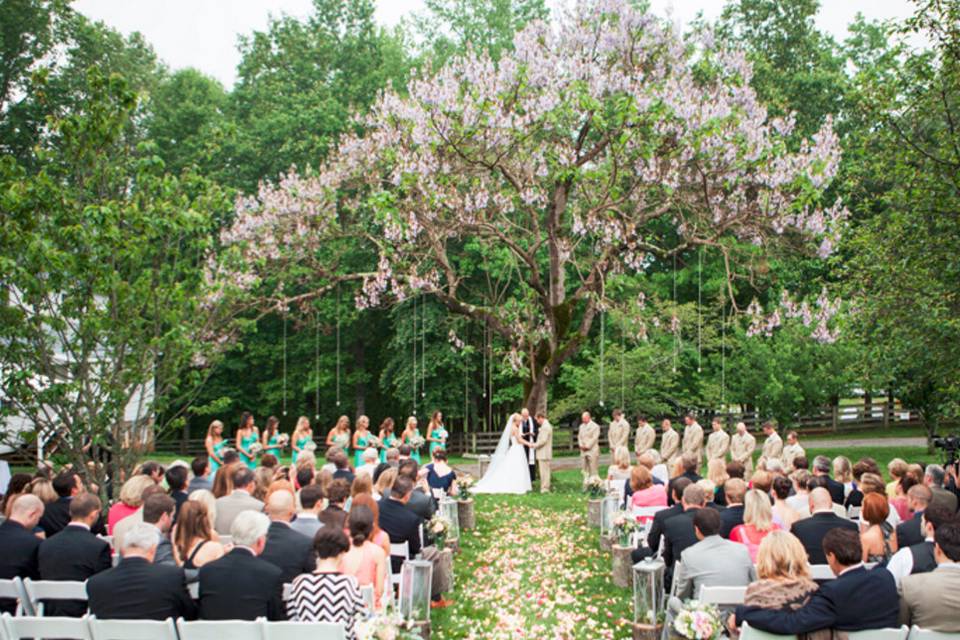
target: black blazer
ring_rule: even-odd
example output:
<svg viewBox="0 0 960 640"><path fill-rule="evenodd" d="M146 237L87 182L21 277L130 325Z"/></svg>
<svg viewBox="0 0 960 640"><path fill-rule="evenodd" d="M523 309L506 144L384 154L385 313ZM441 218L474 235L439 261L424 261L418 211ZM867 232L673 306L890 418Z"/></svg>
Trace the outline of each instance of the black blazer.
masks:
<svg viewBox="0 0 960 640"><path fill-rule="evenodd" d="M0 579L11 579L15 577L39 579L38 552L41 540L17 522L8 519L0 527ZM16 611L16 600L5 598L0 600L0 611L12 614Z"/></svg>
<svg viewBox="0 0 960 640"><path fill-rule="evenodd" d="M647 543L650 549L655 553L659 548L660 538L664 531L664 525L665 521L673 517L684 513L682 505L677 504L665 509L662 509L655 514L648 534Z"/></svg>
<svg viewBox="0 0 960 640"><path fill-rule="evenodd" d="M831 496L832 501L836 504L844 505L845 500L845 488L843 483L839 482L828 476L826 476L827 485L826 487Z"/></svg>
<svg viewBox="0 0 960 640"><path fill-rule="evenodd" d="M301 533L293 530L288 524L277 522L271 522L267 533L266 544L259 558L281 568L283 583L291 582L297 576L304 573L311 573L316 570L317 558L313 548L312 539Z"/></svg>
<svg viewBox="0 0 960 640"><path fill-rule="evenodd" d="M379 502L379 527L388 533L391 543L398 543L409 542L410 558L414 557L422 550L419 535L419 528L423 520L401 502L386 497ZM402 563L401 559L391 556L391 564L394 574L399 574Z"/></svg>
<svg viewBox="0 0 960 640"><path fill-rule="evenodd" d="M858 533L858 525L851 521L840 517L833 513L821 512L795 522L791 528L791 533L795 535L803 545L807 553L809 562L813 564L826 564L826 558L822 548L822 541L825 534L830 530L836 528L845 528Z"/></svg>
<svg viewBox="0 0 960 640"><path fill-rule="evenodd" d="M206 620L254 620L258 617L265 617L269 620L282 620L287 618L282 598L283 579L282 570L271 563L254 556L249 549L235 548L224 556L199 568L199 618Z"/></svg>
<svg viewBox="0 0 960 640"><path fill-rule="evenodd" d="M737 624L748 621L752 627L778 634L790 635L805 633L820 629L833 629L848 631L896 627L898 623L899 598L894 578L890 572L880 568L869 570L860 567L824 583L814 592L806 605L796 610L770 609L741 605L736 608Z"/></svg>
<svg viewBox="0 0 960 640"><path fill-rule="evenodd" d="M680 559L683 551L698 542L694 529L693 518L696 513L697 509L689 509L678 515L665 521L664 526L664 544L663 557L668 573L672 573L673 564Z"/></svg>
<svg viewBox="0 0 960 640"><path fill-rule="evenodd" d="M694 484L703 478L694 472L684 472L684 473L670 480L667 486L667 495L668 505L672 506L675 502L673 498L673 489L675 481L680 478L688 478Z"/></svg>
<svg viewBox="0 0 960 640"><path fill-rule="evenodd" d="M39 522L39 525L44 531L48 540L67 526L71 520L69 512L69 508L72 498L70 497L60 497L52 503L45 505L44 513Z"/></svg>
<svg viewBox="0 0 960 640"><path fill-rule="evenodd" d="M911 519L899 524L896 529L898 548L902 548L921 543L925 540L924 533L921 526L922 512L916 512Z"/></svg>
<svg viewBox="0 0 960 640"><path fill-rule="evenodd" d="M45 580L83 581L100 572L111 568L111 556L109 544L80 525L69 525L57 534L41 543L38 553L40 577ZM45 604L45 615L80 617L86 612L87 604L83 601L51 601Z"/></svg>
<svg viewBox="0 0 960 640"><path fill-rule="evenodd" d="M101 619L138 619L161 620L180 617L191 619L196 618L196 608L186 588L184 571L176 566L154 564L143 558L132 557L121 560L118 566L92 576L86 583L90 612Z"/></svg>
<svg viewBox="0 0 960 640"><path fill-rule="evenodd" d="M338 469L332 474L333 480L341 479L346 480L348 484L352 484L355 478L355 474L348 469Z"/></svg>
<svg viewBox="0 0 960 640"><path fill-rule="evenodd" d="M406 506L418 516L425 521L430 519L436 511L436 505L432 497L419 488L415 488L412 492L409 500Z"/></svg>
<svg viewBox="0 0 960 640"><path fill-rule="evenodd" d="M728 539L733 528L743 523L744 505L742 504L729 506L720 513L721 517L721 528L720 533L721 537Z"/></svg>

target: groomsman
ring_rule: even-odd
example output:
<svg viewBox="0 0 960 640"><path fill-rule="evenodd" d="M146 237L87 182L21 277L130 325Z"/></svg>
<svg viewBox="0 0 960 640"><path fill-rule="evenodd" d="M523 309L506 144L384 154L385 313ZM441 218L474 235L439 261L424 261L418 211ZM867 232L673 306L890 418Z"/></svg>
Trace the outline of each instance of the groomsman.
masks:
<svg viewBox="0 0 960 640"><path fill-rule="evenodd" d="M703 445L704 433L702 428L691 414L687 414L684 418L685 427L683 437L682 450L684 454L692 454L699 462L703 457Z"/></svg>
<svg viewBox="0 0 960 640"><path fill-rule="evenodd" d="M708 439L706 449L707 462L717 459L724 460L728 451L730 442L730 436L723 429L721 418L715 418L711 421L713 430Z"/></svg>
<svg viewBox="0 0 960 640"><path fill-rule="evenodd" d="M761 457L758 461L758 468L763 469L767 459L781 459L783 451L783 442L772 423L766 421L762 428L765 435L766 439L762 447Z"/></svg>
<svg viewBox="0 0 960 640"><path fill-rule="evenodd" d="M752 456L755 449L756 443L754 436L747 431L745 423L739 421L736 425L736 432L732 437L730 447L731 460L741 463L744 467L745 473L744 477L747 479L751 478L753 473L753 463Z"/></svg>
<svg viewBox="0 0 960 640"><path fill-rule="evenodd" d="M593 421L590 412L583 412L581 419L581 425L578 435L578 444L580 448L584 486L590 477L599 476L599 443L600 427Z"/></svg>
<svg viewBox="0 0 960 640"><path fill-rule="evenodd" d="M624 419L622 410L616 409L613 413L613 419L608 428L608 437L609 447L611 454L620 446L628 448L630 427L628 422Z"/></svg>
<svg viewBox="0 0 960 640"><path fill-rule="evenodd" d="M662 424L663 434L661 440L661 459L668 467L671 472L674 462L678 458L680 453L679 448L680 440L679 435L672 427L672 422L668 419L663 419Z"/></svg>
<svg viewBox="0 0 960 640"><path fill-rule="evenodd" d="M537 437L537 424L531 416L528 409L525 406L521 411L521 423L520 427L522 439L531 443L535 442ZM527 458L528 466L531 482L535 479L536 466L536 462L533 448L525 446L524 448Z"/></svg>
<svg viewBox="0 0 960 640"><path fill-rule="evenodd" d="M805 451L799 443L797 434L794 430L787 433L787 445L783 447L782 456L784 467L787 473L793 471L793 461L797 458L805 455Z"/></svg>
<svg viewBox="0 0 960 640"><path fill-rule="evenodd" d="M546 493L550 491L551 481L551 465L553 457L552 453L553 441L553 428L551 424L543 413L537 413L536 418L539 427L535 444L537 464L539 469L541 492Z"/></svg>
<svg viewBox="0 0 960 640"><path fill-rule="evenodd" d="M656 433L653 427L652 428L644 417L638 418L638 426L635 438L635 450L638 458L649 450L653 448L656 440Z"/></svg>

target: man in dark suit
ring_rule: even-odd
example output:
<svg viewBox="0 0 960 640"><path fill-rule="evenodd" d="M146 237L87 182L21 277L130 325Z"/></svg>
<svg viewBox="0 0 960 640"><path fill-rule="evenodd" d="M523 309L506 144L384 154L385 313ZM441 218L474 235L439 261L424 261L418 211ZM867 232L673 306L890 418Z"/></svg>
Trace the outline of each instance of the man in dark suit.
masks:
<svg viewBox="0 0 960 640"><path fill-rule="evenodd" d="M944 483L946 476L945 470L941 465L935 464L929 464L925 469L923 483L931 489L932 495L930 505L941 505L948 509L951 513L957 513L958 507L958 496L952 491L944 488Z"/></svg>
<svg viewBox="0 0 960 640"><path fill-rule="evenodd" d="M672 580L674 563L680 560L682 552L699 541L696 535L693 520L697 510L705 507L706 501L706 495L703 489L695 484L690 484L683 490L681 501L684 512L664 522L664 544L663 557L666 567L664 582L665 586L669 586Z"/></svg>
<svg viewBox="0 0 960 640"><path fill-rule="evenodd" d="M111 556L109 544L92 533L91 528L100 516L101 502L97 496L89 493L79 493L70 500L71 521L62 531L41 543L38 554L40 577L44 580L58 580L83 581L94 575L111 567ZM44 615L80 617L86 612L86 602L69 600L46 602Z"/></svg>
<svg viewBox="0 0 960 640"><path fill-rule="evenodd" d="M192 620L196 614L196 608L187 591L184 573L178 566L153 564L160 536L156 527L149 524L143 523L134 526L124 537L123 547L120 551L122 558L118 566L93 576L86 583L90 612L100 619L138 619L161 620L182 617Z"/></svg>
<svg viewBox="0 0 960 640"><path fill-rule="evenodd" d="M269 620L284 620L286 615L283 599L283 577L281 569L258 557L264 549L269 523L267 516L255 511L242 511L232 522L230 532L235 547L221 558L203 565L199 570L199 618L206 620L227 620L234 619L251 621L263 616Z"/></svg>
<svg viewBox="0 0 960 640"><path fill-rule="evenodd" d="M333 463L336 469L333 474L334 481L339 480L344 480L348 485L352 485L355 475L349 468L349 461L345 453L338 451L332 458L331 462Z"/></svg>
<svg viewBox="0 0 960 640"><path fill-rule="evenodd" d="M415 557L421 550L421 546L419 530L423 520L407 507L413 488L413 483L408 476L397 476L390 493L390 497L379 501L379 527L389 535L391 543L408 543L410 557ZM391 556L392 569L394 574L399 574L402 563L401 559Z"/></svg>
<svg viewBox="0 0 960 640"><path fill-rule="evenodd" d="M539 430L537 423L530 414L528 409L525 406L521 411L521 419L520 430L522 439L527 442L536 442ZM524 445L524 450L528 465L531 482L535 481L536 471L536 460L531 457L531 448Z"/></svg>
<svg viewBox="0 0 960 640"><path fill-rule="evenodd" d="M826 480L826 487L834 504L844 505L845 493L844 485L830 477L831 466L831 462L828 457L820 455L814 458L813 469L813 476L824 476Z"/></svg>
<svg viewBox="0 0 960 640"><path fill-rule="evenodd" d="M744 500L746 489L746 484L741 478L730 478L724 484L723 490L727 506L721 513L721 523L720 536L728 540L732 529L743 523L744 505Z"/></svg>
<svg viewBox="0 0 960 640"><path fill-rule="evenodd" d="M826 533L833 529L839 528L858 533L858 527L856 523L836 515L833 511L833 502L828 490L822 487L818 487L811 490L809 499L812 516L796 521L791 528L791 533L799 539L807 552L810 564L826 564L827 559L823 550L822 542Z"/></svg>
<svg viewBox="0 0 960 640"><path fill-rule="evenodd" d="M71 521L70 510L70 504L73 497L84 490L80 476L70 470L65 470L53 477L52 486L58 496L57 500L47 505L39 524L44 531L46 538L50 538L62 530Z"/></svg>
<svg viewBox="0 0 960 640"><path fill-rule="evenodd" d="M295 513L295 503L293 495L287 491L276 491L269 498L266 509L271 522L268 529L265 546L260 556L261 559L271 563L281 569L284 583L291 582L297 576L304 573L312 573L316 568L317 561L311 538L292 529L290 523Z"/></svg>
<svg viewBox="0 0 960 640"><path fill-rule="evenodd" d="M923 513L929 505L932 499L932 491L926 485L915 485L908 490L907 499L908 508L913 514L912 518L898 525L896 530L898 547L903 548L924 542L924 533L921 522Z"/></svg>
<svg viewBox="0 0 960 640"><path fill-rule="evenodd" d="M805 633L820 629L835 629L841 631L855 631L897 627L900 603L896 585L890 573L882 569L867 570L862 565L861 558L862 550L858 531L837 528L827 531L822 540L822 551L837 578L822 584L806 604L798 609L765 609L753 606L738 605L735 616L738 626L746 620L752 627L778 634L791 635Z"/></svg>
<svg viewBox="0 0 960 640"><path fill-rule="evenodd" d="M0 525L0 579L24 578L39 579L38 550L41 540L31 532L39 521L43 513L44 505L40 499L30 494L24 494L15 498L12 504L9 518ZM12 614L16 611L16 601L12 599L0 599L0 611Z"/></svg>
<svg viewBox="0 0 960 640"><path fill-rule="evenodd" d="M347 514L344 508L346 501L350 496L350 486L343 480L334 480L330 485L327 491L328 506L321 512L318 517L323 526L343 530L345 526Z"/></svg>
<svg viewBox="0 0 960 640"><path fill-rule="evenodd" d="M676 501L673 506L661 510L656 513L651 523L646 546L639 547L631 552L632 559L634 563L655 555L659 548L660 540L664 530L665 521L685 512L680 502L683 492L691 483L687 478L678 478L677 482L671 483L671 490Z"/></svg>
<svg viewBox="0 0 960 640"><path fill-rule="evenodd" d="M415 460L409 460L401 463L398 469L398 475L403 475L409 478L414 484L414 489L406 506L418 516L425 521L429 520L434 514L436 510L436 504L431 495L423 491L417 484L421 469Z"/></svg>
<svg viewBox="0 0 960 640"><path fill-rule="evenodd" d="M692 483L696 483L703 478L696 473L699 468L700 460L693 455L689 454L683 454L682 459L682 463L684 471L681 475L671 479L668 487L672 487L680 478L684 478L688 480ZM674 491L668 491L668 505L672 506L674 503ZM683 493L681 491L678 495Z"/></svg>

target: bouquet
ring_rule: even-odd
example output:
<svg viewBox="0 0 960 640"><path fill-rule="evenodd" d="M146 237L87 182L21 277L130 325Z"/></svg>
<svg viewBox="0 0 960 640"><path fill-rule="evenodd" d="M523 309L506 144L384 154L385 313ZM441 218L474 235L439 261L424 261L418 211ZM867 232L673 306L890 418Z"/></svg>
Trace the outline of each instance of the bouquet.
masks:
<svg viewBox="0 0 960 640"><path fill-rule="evenodd" d="M434 538L437 548L441 550L444 548L445 540L450 531L451 526L451 522L445 517L438 512L433 515L427 524L427 532Z"/></svg>
<svg viewBox="0 0 960 640"><path fill-rule="evenodd" d="M460 495L460 499L465 501L472 499L472 494L471 492L477 481L471 476L465 473L456 479L456 485Z"/></svg>
<svg viewBox="0 0 960 640"><path fill-rule="evenodd" d="M585 492L592 498L600 498L606 495L607 491L606 484L599 476L592 476L586 480Z"/></svg>
<svg viewBox="0 0 960 640"><path fill-rule="evenodd" d="M355 628L357 640L419 640L421 636L412 632L413 623L404 619L398 611L388 611L357 623Z"/></svg>
<svg viewBox="0 0 960 640"><path fill-rule="evenodd" d="M448 432L445 428L441 427L438 431L438 436L445 444L447 440L449 436Z"/></svg>
<svg viewBox="0 0 960 640"><path fill-rule="evenodd" d="M723 632L723 627L720 614L715 606L702 604L695 600L691 600L686 603L681 611L674 620L673 624L674 630L682 637L691 640L715 640L720 638Z"/></svg>
<svg viewBox="0 0 960 640"><path fill-rule="evenodd" d="M369 435L368 438L368 442L367 446L375 448L382 448L382 441L377 436Z"/></svg>
<svg viewBox="0 0 960 640"><path fill-rule="evenodd" d="M282 433L277 435L277 445L282 448L288 446L290 441L290 437L287 433Z"/></svg>
<svg viewBox="0 0 960 640"><path fill-rule="evenodd" d="M251 457L255 457L259 455L263 450L263 445L258 441L251 444L248 449Z"/></svg>
<svg viewBox="0 0 960 640"><path fill-rule="evenodd" d="M417 450L423 447L426 442L423 436L417 434L410 437L408 445L414 450Z"/></svg>
<svg viewBox="0 0 960 640"><path fill-rule="evenodd" d="M638 523L636 519L631 513L625 511L621 511L614 515L612 523L613 532L618 538L621 546L625 546L629 545L629 538L634 532L642 530L643 527Z"/></svg>
<svg viewBox="0 0 960 640"><path fill-rule="evenodd" d="M309 440L302 448L303 451L314 452L316 451L317 447L316 443L312 440Z"/></svg>

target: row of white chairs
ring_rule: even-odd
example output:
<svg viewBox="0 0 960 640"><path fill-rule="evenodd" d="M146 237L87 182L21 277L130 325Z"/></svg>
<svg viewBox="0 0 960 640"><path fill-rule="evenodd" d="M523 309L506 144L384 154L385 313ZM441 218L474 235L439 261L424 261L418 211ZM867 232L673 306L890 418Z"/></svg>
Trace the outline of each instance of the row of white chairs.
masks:
<svg viewBox="0 0 960 640"><path fill-rule="evenodd" d="M849 640L960 640L960 633L948 633L922 629L915 625L911 627L904 625L898 628L875 629L861 631L845 632ZM774 634L756 629L744 623L741 628L740 640L785 640L796 639L798 636Z"/></svg>
<svg viewBox="0 0 960 640"><path fill-rule="evenodd" d="M19 640L31 638L36 640L54 638L66 640L224 640L298 640L307 636L314 640L345 640L346 634L343 624L322 622L269 622L261 618L254 621L186 621L181 618L175 621L170 618L163 621L145 620L101 620L89 615L81 618L55 617L14 617L5 612L0 627L0 636L4 640Z"/></svg>

